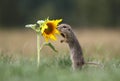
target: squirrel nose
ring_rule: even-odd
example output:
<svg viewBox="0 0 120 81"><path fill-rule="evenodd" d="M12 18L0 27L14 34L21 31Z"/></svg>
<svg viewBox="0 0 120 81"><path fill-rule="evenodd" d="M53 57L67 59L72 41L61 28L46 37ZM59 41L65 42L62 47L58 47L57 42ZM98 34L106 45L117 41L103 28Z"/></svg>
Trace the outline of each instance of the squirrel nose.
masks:
<svg viewBox="0 0 120 81"><path fill-rule="evenodd" d="M60 30L60 27L58 25L57 29Z"/></svg>

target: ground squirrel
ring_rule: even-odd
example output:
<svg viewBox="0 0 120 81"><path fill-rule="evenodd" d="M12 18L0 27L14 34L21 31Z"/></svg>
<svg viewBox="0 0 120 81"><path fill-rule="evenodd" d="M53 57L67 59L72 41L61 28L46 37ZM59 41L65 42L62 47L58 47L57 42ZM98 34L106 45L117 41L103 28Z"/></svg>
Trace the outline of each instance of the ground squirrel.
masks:
<svg viewBox="0 0 120 81"><path fill-rule="evenodd" d="M70 53L70 55L72 63L72 66L74 70L77 69L81 69L84 64L85 64L83 55L81 47L73 31L72 30L71 26L67 24L61 24L58 26L58 30L59 30L61 34L64 39L60 41L63 42L64 42L68 43L70 50L71 55Z"/></svg>

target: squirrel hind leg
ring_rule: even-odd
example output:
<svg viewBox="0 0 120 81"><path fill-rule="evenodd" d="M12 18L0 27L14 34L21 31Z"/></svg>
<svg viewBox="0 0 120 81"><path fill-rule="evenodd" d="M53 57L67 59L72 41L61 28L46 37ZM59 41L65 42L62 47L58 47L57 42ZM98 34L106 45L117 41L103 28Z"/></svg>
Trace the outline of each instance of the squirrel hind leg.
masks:
<svg viewBox="0 0 120 81"><path fill-rule="evenodd" d="M83 65L83 63L78 62L73 64L72 65L73 70L81 70Z"/></svg>

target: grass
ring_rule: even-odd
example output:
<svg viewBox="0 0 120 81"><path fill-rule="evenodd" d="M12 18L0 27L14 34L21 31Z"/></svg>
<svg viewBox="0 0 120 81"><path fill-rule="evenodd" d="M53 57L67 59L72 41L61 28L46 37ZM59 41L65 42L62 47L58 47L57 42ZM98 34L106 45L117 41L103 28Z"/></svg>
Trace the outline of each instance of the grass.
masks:
<svg viewBox="0 0 120 81"><path fill-rule="evenodd" d="M38 81L72 81L99 81L97 80L106 81L119 81L120 79L119 74L120 76L120 60L118 59L111 59L108 63L103 60L102 64L105 66L103 68L95 66L87 65L85 65L81 71L72 71L71 67L71 63L68 54L62 55L58 55L54 57L50 58L46 57L43 56L41 63L39 67L37 67L36 61L35 59L31 60L26 58L22 59L16 59L16 60L9 56L3 56L3 54L1 54L0 59L0 81L35 81L33 80Z"/></svg>
<svg viewBox="0 0 120 81"><path fill-rule="evenodd" d="M43 49L41 56L41 62L39 67L37 67L36 52L36 43L35 33L30 31L21 31L17 30L19 31L8 31L10 32L4 31L0 31L0 81L120 81L120 40L119 42L120 38L119 39L120 32L117 30L114 31L110 30L93 30L95 31L89 30L80 30L78 33L76 30L76 34L80 42L83 49L84 55L86 61L101 62L99 63L105 66L103 67L96 66L90 65L85 65L82 70L78 71L72 71L71 66L71 62L69 56L68 48L66 44L62 44L58 42L55 42L55 45L59 52L60 53L55 53L50 49L46 47L44 48ZM15 43L11 43L11 41L13 42Z"/></svg>

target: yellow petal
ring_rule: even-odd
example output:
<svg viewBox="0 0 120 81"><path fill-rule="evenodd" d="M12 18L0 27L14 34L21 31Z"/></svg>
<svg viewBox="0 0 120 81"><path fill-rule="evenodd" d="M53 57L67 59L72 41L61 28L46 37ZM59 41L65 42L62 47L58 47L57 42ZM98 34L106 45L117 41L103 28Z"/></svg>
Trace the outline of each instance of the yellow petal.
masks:
<svg viewBox="0 0 120 81"><path fill-rule="evenodd" d="M46 36L44 36L46 42L48 42L49 38Z"/></svg>
<svg viewBox="0 0 120 81"><path fill-rule="evenodd" d="M56 40L57 40L55 36L51 34L50 37L51 39Z"/></svg>
<svg viewBox="0 0 120 81"><path fill-rule="evenodd" d="M54 20L56 27L58 24L59 23L63 20L61 19L57 20Z"/></svg>
<svg viewBox="0 0 120 81"><path fill-rule="evenodd" d="M41 33L43 33L46 28L47 30L48 26L46 24L42 26Z"/></svg>
<svg viewBox="0 0 120 81"><path fill-rule="evenodd" d="M60 34L60 33L56 28L55 32L56 34Z"/></svg>

